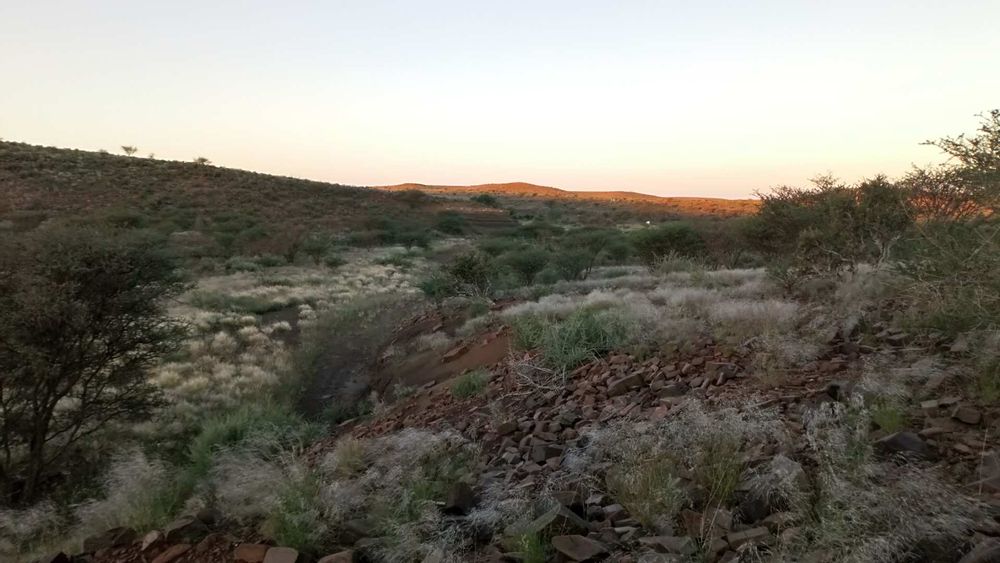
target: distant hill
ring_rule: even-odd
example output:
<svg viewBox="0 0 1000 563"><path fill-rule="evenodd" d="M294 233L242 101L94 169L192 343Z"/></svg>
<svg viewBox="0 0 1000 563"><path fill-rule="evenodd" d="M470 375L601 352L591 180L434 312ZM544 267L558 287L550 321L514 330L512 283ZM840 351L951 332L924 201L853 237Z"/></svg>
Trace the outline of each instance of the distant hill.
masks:
<svg viewBox="0 0 1000 563"><path fill-rule="evenodd" d="M407 193L391 193L376 189L312 181L194 163L112 155L107 153L36 146L22 143L0 142L0 231L29 229L47 220L106 222L131 227L155 229L166 234L185 233L185 239L206 237L218 253L251 252L280 253L304 233L319 231L362 239L368 233L377 238L390 228L431 228L441 211L457 210L475 224L493 227L513 224L503 211L471 203Z"/></svg>
<svg viewBox="0 0 1000 563"><path fill-rule="evenodd" d="M413 190L418 190L437 195L489 194L499 197L547 199L552 200L571 200L587 202L598 202L610 204L627 204L644 207L648 207L652 210L667 211L680 215L707 216L731 216L751 214L757 210L758 200L688 197L664 197L628 191L574 191L522 182L494 183L462 186L450 185L431 185L412 183L376 187L391 192Z"/></svg>

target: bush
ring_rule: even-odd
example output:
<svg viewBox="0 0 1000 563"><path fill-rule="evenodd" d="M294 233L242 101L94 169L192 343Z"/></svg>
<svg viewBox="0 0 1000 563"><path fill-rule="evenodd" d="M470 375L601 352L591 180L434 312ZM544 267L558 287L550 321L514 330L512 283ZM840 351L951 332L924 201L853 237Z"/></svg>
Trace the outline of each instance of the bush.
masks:
<svg viewBox="0 0 1000 563"><path fill-rule="evenodd" d="M550 320L528 314L515 317L512 323L516 345L523 349L540 348L545 363L554 369L567 370L603 354L620 349L634 340L635 323L621 312L613 310L600 311L588 308L584 308L574 312L565 319L560 321Z"/></svg>
<svg viewBox="0 0 1000 563"><path fill-rule="evenodd" d="M490 256L498 256L505 253L518 250L525 248L525 243L521 240L513 238L501 237L496 237L483 240L479 242L478 247L480 251Z"/></svg>
<svg viewBox="0 0 1000 563"><path fill-rule="evenodd" d="M400 201L406 203L411 209L425 204L432 199L426 192L418 189L408 189L393 193L394 197Z"/></svg>
<svg viewBox="0 0 1000 563"><path fill-rule="evenodd" d="M328 233L315 232L308 235L301 242L299 249L313 260L316 265L319 265L325 256L329 253L335 242L334 238Z"/></svg>
<svg viewBox="0 0 1000 563"><path fill-rule="evenodd" d="M952 336L974 329L990 329L1000 327L1000 224L992 222L947 222L923 225L920 238L914 241L911 255L897 264L897 270L911 281L902 291L913 309L912 318L916 324L936 329Z"/></svg>
<svg viewBox="0 0 1000 563"><path fill-rule="evenodd" d="M337 254L331 252L325 255L322 260L324 266L330 269L335 269L347 263L347 261L343 258Z"/></svg>
<svg viewBox="0 0 1000 563"><path fill-rule="evenodd" d="M467 293L475 295L481 295L488 294L492 285L492 279L496 272L496 267L492 260L484 254L474 252L459 256L448 266L447 272L455 281L458 288Z"/></svg>
<svg viewBox="0 0 1000 563"><path fill-rule="evenodd" d="M704 249L704 242L699 234L687 223L675 222L641 230L634 233L632 237L632 243L636 253L642 262L648 266L653 265L659 257L674 254L687 257L694 257L700 255Z"/></svg>
<svg viewBox="0 0 1000 563"><path fill-rule="evenodd" d="M166 300L181 293L186 287L160 241L93 230L39 230L21 238L5 237L0 245L0 372L4 373L2 430L0 437L6 455L0 463L0 477L8 495L19 481L24 500L37 496L44 474L82 439L114 420L144 419L160 402L158 390L148 382L148 371L159 358L175 349L185 331L165 313Z"/></svg>
<svg viewBox="0 0 1000 563"><path fill-rule="evenodd" d="M244 272L253 272L260 271L261 267L257 262L250 258L242 256L234 256L227 259L225 263L225 269L227 273Z"/></svg>
<svg viewBox="0 0 1000 563"><path fill-rule="evenodd" d="M446 274L436 273L417 282L417 287L429 298L438 303L442 301L447 297L454 295L456 292L456 281L453 277Z"/></svg>
<svg viewBox="0 0 1000 563"><path fill-rule="evenodd" d="M460 214L454 211L446 211L439 214L436 221L435 228L442 233L456 235L462 234L465 231L467 223L464 217Z"/></svg>
<svg viewBox="0 0 1000 563"><path fill-rule="evenodd" d="M451 386L451 392L454 397L458 399L464 399L480 395L485 392L489 382L490 374L483 369L467 372L457 377Z"/></svg>
<svg viewBox="0 0 1000 563"><path fill-rule="evenodd" d="M773 257L791 256L797 267L818 273L824 273L852 267L861 262L883 262L889 259L895 246L907 233L913 222L913 213L906 191L882 175L850 186L830 177L821 177L813 180L815 186L809 190L783 187L761 197L761 205L756 216L746 223L746 233L752 244Z"/></svg>
<svg viewBox="0 0 1000 563"><path fill-rule="evenodd" d="M500 207L500 203L498 199L494 196L489 194L480 194L470 198L471 201L479 203L487 206L496 208Z"/></svg>
<svg viewBox="0 0 1000 563"><path fill-rule="evenodd" d="M500 262L515 273L523 284L530 285L534 280L535 275L545 267L549 260L550 256L548 252L544 250L535 248L530 248L524 250L507 252L499 258Z"/></svg>

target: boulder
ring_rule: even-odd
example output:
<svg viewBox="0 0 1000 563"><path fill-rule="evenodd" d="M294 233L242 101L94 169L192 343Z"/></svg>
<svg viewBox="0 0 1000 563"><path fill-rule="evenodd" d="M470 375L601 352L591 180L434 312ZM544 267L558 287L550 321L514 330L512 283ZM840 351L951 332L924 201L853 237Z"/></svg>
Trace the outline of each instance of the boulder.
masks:
<svg viewBox="0 0 1000 563"><path fill-rule="evenodd" d="M353 563L354 559L354 552L350 550L346 550L340 552L322 557L317 563Z"/></svg>
<svg viewBox="0 0 1000 563"><path fill-rule="evenodd" d="M563 555L572 561L587 561L609 552L602 543L584 536L578 535L563 535L553 537L551 542L556 551Z"/></svg>
<svg viewBox="0 0 1000 563"><path fill-rule="evenodd" d="M62 552L55 552L57 553L48 554L40 558L35 560L35 563L70 563L71 561L69 556Z"/></svg>
<svg viewBox="0 0 1000 563"><path fill-rule="evenodd" d="M1000 563L1000 541L994 538L990 538L981 543L959 560L959 563Z"/></svg>
<svg viewBox="0 0 1000 563"><path fill-rule="evenodd" d="M191 544L177 544L169 547L152 560L152 563L170 563L188 552L191 548Z"/></svg>
<svg viewBox="0 0 1000 563"><path fill-rule="evenodd" d="M573 531L584 532L589 530L588 523L568 508L559 503L532 521L512 524L505 529L505 535L511 537L539 533L546 529L555 532L569 532Z"/></svg>
<svg viewBox="0 0 1000 563"><path fill-rule="evenodd" d="M447 494L445 502L442 509L445 514L456 515L465 515L469 513L475 505L477 501L476 496L472 488L467 483L459 482L452 485Z"/></svg>
<svg viewBox="0 0 1000 563"><path fill-rule="evenodd" d="M194 517L181 517L167 525L163 531L167 543L186 542L194 542L208 533L208 528L202 521Z"/></svg>
<svg viewBox="0 0 1000 563"><path fill-rule="evenodd" d="M927 457L930 453L930 449L926 442L915 433L906 431L894 433L875 442L875 450L885 455L898 454L906 456L923 457Z"/></svg>
<svg viewBox="0 0 1000 563"><path fill-rule="evenodd" d="M294 549L286 547L273 547L268 550L264 559L263 563L298 563L299 559L299 552Z"/></svg>
<svg viewBox="0 0 1000 563"><path fill-rule="evenodd" d="M682 382L680 383L673 383L665 386L658 390L657 395L662 398L675 397L679 397L684 395L690 391L690 387Z"/></svg>
<svg viewBox="0 0 1000 563"><path fill-rule="evenodd" d="M630 390L635 389L643 385L644 381L641 373L635 372L612 380L608 382L608 396L613 397L624 394Z"/></svg>
<svg viewBox="0 0 1000 563"><path fill-rule="evenodd" d="M222 516L221 512L213 508L206 507L198 511L195 516L199 520L209 527L213 527L222 520Z"/></svg>
<svg viewBox="0 0 1000 563"><path fill-rule="evenodd" d="M980 411L970 406L958 406L953 411L951 415L952 418L968 425L978 425L982 419L982 415Z"/></svg>
<svg viewBox="0 0 1000 563"><path fill-rule="evenodd" d="M771 535L767 527L759 527L732 533L726 535L726 541L732 549L736 549L745 544L755 544L765 542Z"/></svg>
<svg viewBox="0 0 1000 563"><path fill-rule="evenodd" d="M686 536L677 537L673 536L652 536L639 538L639 543L645 547L650 548L659 553L690 555L696 551L696 547L692 539Z"/></svg>
<svg viewBox="0 0 1000 563"><path fill-rule="evenodd" d="M144 552L159 543L164 539L163 533L157 530L153 530L144 535L140 544L140 550Z"/></svg>
<svg viewBox="0 0 1000 563"><path fill-rule="evenodd" d="M264 544L252 543L242 543L234 549L234 563L262 563L270 546Z"/></svg>
<svg viewBox="0 0 1000 563"><path fill-rule="evenodd" d="M134 529L125 527L117 527L108 530L101 534L86 538L83 542L83 551L90 553L100 550L128 545L137 540L137 534Z"/></svg>
<svg viewBox="0 0 1000 563"><path fill-rule="evenodd" d="M784 509L788 491L801 490L808 486L807 478L801 464L779 453L771 459L766 467L743 487L748 491L739 504L739 510L744 522L758 522L774 512Z"/></svg>

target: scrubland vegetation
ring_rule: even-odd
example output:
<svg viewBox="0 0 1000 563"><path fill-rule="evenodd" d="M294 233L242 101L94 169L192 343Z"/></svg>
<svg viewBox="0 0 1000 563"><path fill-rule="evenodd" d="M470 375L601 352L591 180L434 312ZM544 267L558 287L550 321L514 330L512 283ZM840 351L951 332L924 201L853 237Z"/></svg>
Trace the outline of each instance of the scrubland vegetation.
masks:
<svg viewBox="0 0 1000 563"><path fill-rule="evenodd" d="M973 482L983 478L1000 387L1000 112L993 111L974 134L934 142L950 158L940 166L848 184L823 176L810 188L779 188L762 195L757 214L741 218L670 220L648 225L638 216L581 227L545 211L485 230L424 192L335 193L304 183L187 164L173 185L157 161L41 150L4 143L3 173L25 179L11 194L30 205L3 209L6 235L0 245L0 405L2 420L0 556L26 559L59 549L78 554L85 539L122 525L140 532L161 529L181 515L205 514L239 541L263 540L317 557L349 547L366 561L468 561L497 549L528 561L546 561L584 546L615 558L669 553L681 561L956 561L996 525ZM404 379L376 388L375 375L414 372L408 361L431 356L430 371L497 337L510 344L509 354L413 387ZM192 197L211 185L250 192L279 183L287 215L223 215L214 196ZM87 223L77 214L80 195L101 182L96 166L111 168L141 211L99 212ZM406 219L355 220L343 230L311 210L317 201L339 210L347 196L407 209ZM965 456L955 463L929 454L953 418L976 430L949 447ZM504 199L480 193L470 204L497 212ZM428 427L388 424L435 412ZM291 236L280 226L302 213ZM138 187L139 174L161 189Z"/></svg>

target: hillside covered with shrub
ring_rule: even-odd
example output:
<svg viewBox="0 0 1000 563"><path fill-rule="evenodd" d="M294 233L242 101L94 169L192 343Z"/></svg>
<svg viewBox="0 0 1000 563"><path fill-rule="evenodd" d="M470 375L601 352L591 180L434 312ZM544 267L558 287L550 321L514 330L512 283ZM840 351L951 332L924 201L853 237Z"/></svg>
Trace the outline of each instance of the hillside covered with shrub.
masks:
<svg viewBox="0 0 1000 563"><path fill-rule="evenodd" d="M208 167L83 153L86 174L70 166L66 150L33 164L1 165L18 203L3 210L8 222L0 247L0 556L15 560L120 562L337 562L596 561L714 563L982 563L1000 559L1000 222L1000 111L992 111L971 134L937 140L945 162L894 178L877 175L854 183L821 176L810 187L781 187L763 194L755 214L724 219L592 220L552 204L513 212L503 198L486 193L441 202L421 192L388 193L306 184ZM399 209L413 229L384 227L362 245L346 229L302 210L306 234L282 254L235 241L229 251L196 259L161 241L185 231L157 226L177 212L152 205L137 171L167 165L184 170L183 197L212 213L211 179L229 179L228 194L254 194L253 177L272 190L316 190L336 215L355 217L354 193L378 210ZM84 206L95 184L131 170L140 220L82 220L82 208L100 218L113 193ZM284 223L299 224L297 202L279 213L260 204L261 245L269 243ZM457 202L502 214L506 222L479 228L466 214L439 211ZM48 189L66 191L66 204L30 202ZM216 238L227 232L196 221L189 228ZM5 144L3 150L45 155L47 150Z"/></svg>

